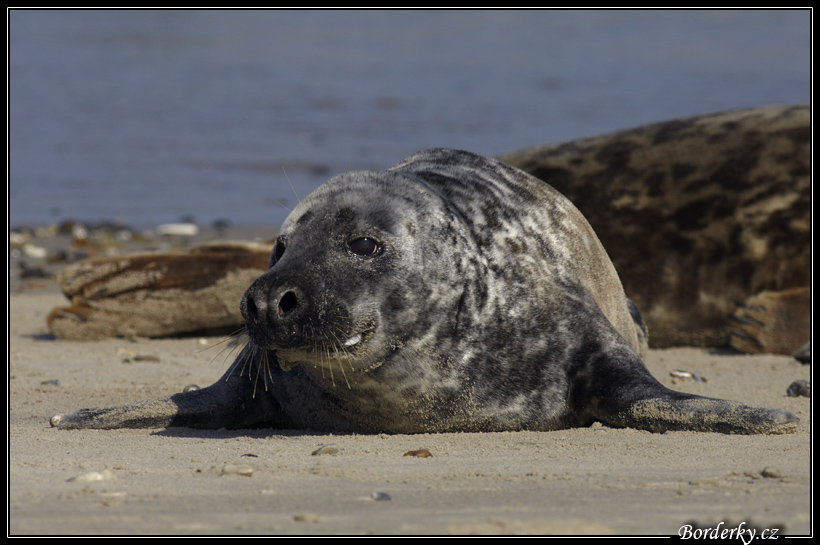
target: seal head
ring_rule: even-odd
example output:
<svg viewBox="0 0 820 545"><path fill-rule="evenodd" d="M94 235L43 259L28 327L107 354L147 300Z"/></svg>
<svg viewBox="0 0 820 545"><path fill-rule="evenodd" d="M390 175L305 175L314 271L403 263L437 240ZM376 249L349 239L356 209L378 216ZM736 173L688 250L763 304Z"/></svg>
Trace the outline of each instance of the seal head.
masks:
<svg viewBox="0 0 820 545"><path fill-rule="evenodd" d="M242 302L241 308L251 340L259 348L276 350L280 365L287 369L299 364L324 372L363 372L381 366L391 354L412 341L417 330L454 332L458 316L448 313L457 304L464 290L464 282L445 282L450 255L425 226L436 224L438 228L456 234L453 218L444 213L442 198L429 186L393 172L353 172L334 178L304 200L284 223L272 252L269 270L252 284ZM456 237L452 244L459 248L465 244ZM431 243L417 244L420 236Z"/></svg>

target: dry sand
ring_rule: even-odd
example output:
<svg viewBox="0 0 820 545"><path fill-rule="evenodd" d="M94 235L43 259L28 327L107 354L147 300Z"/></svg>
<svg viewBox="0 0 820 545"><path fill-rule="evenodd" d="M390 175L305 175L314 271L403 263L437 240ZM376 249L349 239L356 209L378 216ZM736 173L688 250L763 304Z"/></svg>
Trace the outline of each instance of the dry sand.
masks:
<svg viewBox="0 0 820 545"><path fill-rule="evenodd" d="M47 312L65 301L52 282L43 279L9 295L9 534L676 534L684 523L701 527L779 529L779 534L810 533L810 398L785 396L791 381L810 378L810 367L782 356L725 356L689 348L651 351L646 364L664 384L690 392L790 410L801 418L798 433L778 436L731 436L709 433L675 432L659 434L600 426L551 432L474 433L429 435L338 435L272 431L117 430L62 431L49 427L49 417L56 413L175 393L188 384L208 385L219 378L230 361L220 350L220 338L82 343L54 340L44 327ZM709 379L704 384L670 378L673 369L684 369ZM108 480L83 483L69 479L94 471L107 471ZM252 475L222 474L225 467L238 465L252 468ZM432 458L402 456L415 449L428 449ZM311 454L323 445L333 445L335 454ZM132 354L156 357L160 361L134 361Z"/></svg>

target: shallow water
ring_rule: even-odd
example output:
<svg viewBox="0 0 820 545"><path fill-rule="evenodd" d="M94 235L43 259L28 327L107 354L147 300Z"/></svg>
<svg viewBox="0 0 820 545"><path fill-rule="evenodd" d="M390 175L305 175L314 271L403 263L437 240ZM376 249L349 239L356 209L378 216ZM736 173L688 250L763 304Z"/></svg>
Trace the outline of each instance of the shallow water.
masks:
<svg viewBox="0 0 820 545"><path fill-rule="evenodd" d="M237 225L280 224L295 201L333 175L349 169L385 168L421 148L442 146L466 149L489 155L540 144L596 134L673 117L768 104L810 101L810 16L808 11L375 11L12 11L9 15L9 219L11 226L74 219L90 221L117 220L139 228L189 217L204 225L223 218Z"/></svg>

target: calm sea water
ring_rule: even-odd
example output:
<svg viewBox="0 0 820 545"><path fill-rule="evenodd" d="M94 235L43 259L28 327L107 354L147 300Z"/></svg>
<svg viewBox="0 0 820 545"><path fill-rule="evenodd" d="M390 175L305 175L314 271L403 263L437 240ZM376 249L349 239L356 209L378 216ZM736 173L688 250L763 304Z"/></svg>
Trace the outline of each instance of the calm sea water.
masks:
<svg viewBox="0 0 820 545"><path fill-rule="evenodd" d="M280 224L295 201L335 174L349 169L385 168L419 149L441 145L492 155L524 147L597 134L672 117L767 104L810 101L810 12L805 11L34 11L9 11L9 225L48 223L70 218L89 221L118 220L139 228L189 217L204 225L221 218L238 225Z"/></svg>

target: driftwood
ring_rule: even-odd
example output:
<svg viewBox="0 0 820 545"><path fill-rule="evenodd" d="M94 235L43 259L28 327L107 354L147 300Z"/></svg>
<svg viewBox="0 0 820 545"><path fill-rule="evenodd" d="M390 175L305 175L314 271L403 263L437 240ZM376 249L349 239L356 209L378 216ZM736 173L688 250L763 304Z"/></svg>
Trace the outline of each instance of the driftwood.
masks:
<svg viewBox="0 0 820 545"><path fill-rule="evenodd" d="M96 340L112 337L164 337L239 329L243 322L238 303L247 286L266 270L272 243L225 243L195 247L189 252L145 252L83 260L67 267L58 274L57 280L63 292L71 301L71 305L53 309L47 318L48 328L56 337L75 340Z"/></svg>
<svg viewBox="0 0 820 545"><path fill-rule="evenodd" d="M650 346L721 346L727 343L744 352L795 353L810 337L810 111L808 106L784 106L734 111L663 122L592 138L522 150L498 158L548 182L575 203L591 223L615 265L627 293L641 309L649 329ZM270 246L227 245L189 253L137 254L87 260L65 268L57 280L73 304L53 310L48 319L49 328L56 337L87 340L115 336L163 337L224 328L240 328L239 300L246 287L266 269Z"/></svg>

